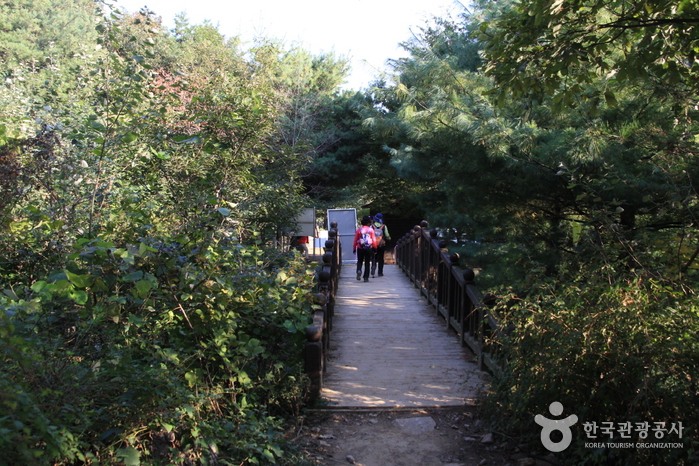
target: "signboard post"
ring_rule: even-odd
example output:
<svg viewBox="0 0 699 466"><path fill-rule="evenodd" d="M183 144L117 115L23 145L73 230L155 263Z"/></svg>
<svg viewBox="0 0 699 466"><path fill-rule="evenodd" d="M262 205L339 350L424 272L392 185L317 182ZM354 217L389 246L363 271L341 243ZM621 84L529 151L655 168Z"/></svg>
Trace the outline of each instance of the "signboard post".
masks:
<svg viewBox="0 0 699 466"><path fill-rule="evenodd" d="M316 216L316 212L315 208L305 208L297 220L298 227L294 234L299 236L317 237L315 220Z"/></svg>
<svg viewBox="0 0 699 466"><path fill-rule="evenodd" d="M297 225L297 229L293 232L293 236L313 238L314 239L306 244L313 244L313 250L310 254L315 254L315 239L318 235L315 219L316 219L316 211L314 207L304 209L296 221Z"/></svg>
<svg viewBox="0 0 699 466"><path fill-rule="evenodd" d="M357 224L356 209L328 209L327 213L328 223L328 230L332 222L337 222L338 226L338 235L340 239L342 247L342 263L357 263L356 256L352 253L352 248L355 232L357 228Z"/></svg>

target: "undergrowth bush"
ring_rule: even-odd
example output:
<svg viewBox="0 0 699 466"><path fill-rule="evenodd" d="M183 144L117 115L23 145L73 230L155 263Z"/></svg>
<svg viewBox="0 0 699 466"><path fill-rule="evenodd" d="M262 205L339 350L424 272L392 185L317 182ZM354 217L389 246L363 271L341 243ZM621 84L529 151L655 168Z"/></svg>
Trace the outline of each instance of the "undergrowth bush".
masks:
<svg viewBox="0 0 699 466"><path fill-rule="evenodd" d="M695 294L672 283L638 276L621 284L593 279L547 285L544 280L525 297L515 294L501 300L498 311L512 331L498 341L506 375L495 380L484 408L498 431L519 436L546 455L540 440L541 428L533 422L537 413L550 418L549 405L556 401L564 406L563 418L575 413L579 421L573 427L573 443L557 457L566 464L586 465L631 464L663 465L696 464L699 444L699 311ZM659 449L629 448L591 448L589 442L674 442L683 444L682 448ZM605 422L614 422L614 438L609 437L598 430L595 438L588 437L585 427L596 423L599 429ZM681 421L683 433L666 433L663 438L656 437L653 428L656 422L664 423L667 429ZM629 439L621 438L616 430L619 423L633 423ZM639 436L637 422L650 424L646 440Z"/></svg>
<svg viewBox="0 0 699 466"><path fill-rule="evenodd" d="M118 245L109 241L80 239L46 277L6 289L0 300L0 412L0 446L5 464L43 465L48 464L237 464L292 463L298 455L281 434L283 418L297 415L304 398L306 382L302 362L304 331L309 322L313 273L304 262L255 245L245 246L214 231L196 241L186 237L144 238L137 244Z"/></svg>
<svg viewBox="0 0 699 466"><path fill-rule="evenodd" d="M100 8L96 13L97 42L84 44L95 52L56 60L48 81L37 75L28 80L8 79L2 86L9 96L27 96L0 120L0 456L1 464L24 465L123 464L282 464L294 462L298 455L281 434L284 418L296 416L303 402L307 383L302 364L304 333L312 313L313 271L302 261L272 247L276 232L291 225L306 201L297 173L307 155L277 143L277 123L284 110L274 76L281 63L271 59L249 66L256 52L243 54L210 27L186 28L189 39L174 41L148 11L126 16ZM216 58L217 76L187 72L195 43L202 47L195 52ZM172 62L156 54L166 51ZM188 74L187 82L173 77Z"/></svg>

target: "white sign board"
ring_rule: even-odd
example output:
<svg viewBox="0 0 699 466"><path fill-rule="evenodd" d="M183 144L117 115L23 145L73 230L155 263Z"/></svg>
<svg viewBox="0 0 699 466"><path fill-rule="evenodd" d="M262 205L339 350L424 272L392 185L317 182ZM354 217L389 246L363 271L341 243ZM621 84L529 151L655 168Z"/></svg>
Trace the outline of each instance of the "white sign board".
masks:
<svg viewBox="0 0 699 466"><path fill-rule="evenodd" d="M296 222L298 226L296 231L294 233L295 236L303 236L314 237L318 236L316 230L316 225L315 221L316 217L316 213L315 208L308 208L304 209L300 216L297 218Z"/></svg>
<svg viewBox="0 0 699 466"><path fill-rule="evenodd" d="M357 224L356 209L328 209L327 213L328 223L328 230L332 222L337 222L338 226L338 235L340 239L342 247L342 263L356 263L357 260L352 251L352 247L356 230L358 228Z"/></svg>

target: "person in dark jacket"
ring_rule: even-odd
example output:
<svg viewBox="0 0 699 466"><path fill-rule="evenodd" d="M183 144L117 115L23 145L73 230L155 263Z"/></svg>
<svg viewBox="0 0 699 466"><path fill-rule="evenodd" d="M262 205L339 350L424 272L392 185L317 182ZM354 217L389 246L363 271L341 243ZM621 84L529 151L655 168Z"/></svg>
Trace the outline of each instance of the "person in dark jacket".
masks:
<svg viewBox="0 0 699 466"><path fill-rule="evenodd" d="M376 213L374 217L372 225L375 235L377 244L376 253L374 256L371 272L372 277L376 276L378 266L378 275L379 277L383 276L384 264L384 257L387 243L390 239L390 235L388 229L383 220L383 215L380 213Z"/></svg>

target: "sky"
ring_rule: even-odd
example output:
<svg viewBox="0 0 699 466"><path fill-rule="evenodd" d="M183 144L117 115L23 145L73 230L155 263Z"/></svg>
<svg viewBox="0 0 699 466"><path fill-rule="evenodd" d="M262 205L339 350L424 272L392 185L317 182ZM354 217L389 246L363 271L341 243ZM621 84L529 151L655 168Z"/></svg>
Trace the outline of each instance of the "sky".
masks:
<svg viewBox="0 0 699 466"><path fill-rule="evenodd" d="M162 18L166 27L173 27L175 15L184 12L191 24L200 24L208 19L226 37L238 36L247 43L256 37L266 37L282 40L288 47L299 46L314 54L331 53L349 58L352 70L344 88L357 90L367 87L372 80L386 69L385 61L408 55L399 47L399 43L411 39L412 31L416 31L434 16L443 17L449 13L458 14L462 8L456 0L203 0L116 0L115 5L133 13L145 6Z"/></svg>

